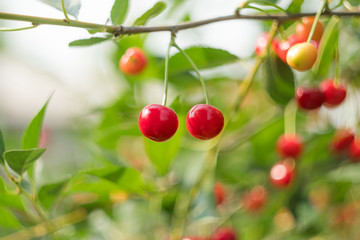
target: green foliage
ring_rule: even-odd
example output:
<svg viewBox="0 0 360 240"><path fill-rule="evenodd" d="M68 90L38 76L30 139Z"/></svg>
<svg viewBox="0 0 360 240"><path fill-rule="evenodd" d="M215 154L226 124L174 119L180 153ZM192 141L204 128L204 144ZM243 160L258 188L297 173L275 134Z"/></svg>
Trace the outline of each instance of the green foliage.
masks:
<svg viewBox="0 0 360 240"><path fill-rule="evenodd" d="M66 12L71 15L77 18L81 7L81 1L79 0L64 0L65 4ZM49 5L61 11L63 11L62 8L61 0L40 0L40 1Z"/></svg>
<svg viewBox="0 0 360 240"><path fill-rule="evenodd" d="M41 157L41 156L45 151L47 149L29 149L25 150L10 150L5 152L4 155L5 160L10 167L16 172L20 175L21 175L28 169L29 169L36 160Z"/></svg>
<svg viewBox="0 0 360 240"><path fill-rule="evenodd" d="M128 8L129 3L128 0L115 0L111 10L111 20L114 25L119 25L123 23L125 19L127 14Z"/></svg>
<svg viewBox="0 0 360 240"><path fill-rule="evenodd" d="M46 209L50 209L53 205L56 200L61 196L63 191L64 191L65 186L68 184L69 180L70 179L67 179L56 183L48 184L41 187L38 193L38 198L42 206Z"/></svg>
<svg viewBox="0 0 360 240"><path fill-rule="evenodd" d="M4 141L2 132L0 130L0 160L1 164L4 164L4 157L3 155L5 151L5 143Z"/></svg>
<svg viewBox="0 0 360 240"><path fill-rule="evenodd" d="M133 24L135 26L141 25L145 25L148 21L162 13L166 8L166 3L159 1L151 8L147 11L141 16L137 19L135 21Z"/></svg>
<svg viewBox="0 0 360 240"><path fill-rule="evenodd" d="M69 45L71 47L78 47L91 46L111 39L111 36L105 38L99 37L94 37L87 39L81 39L70 42Z"/></svg>
<svg viewBox="0 0 360 240"><path fill-rule="evenodd" d="M301 10L302 5L304 1L305 0L295 0L293 1L292 1L286 11L290 13L299 13Z"/></svg>

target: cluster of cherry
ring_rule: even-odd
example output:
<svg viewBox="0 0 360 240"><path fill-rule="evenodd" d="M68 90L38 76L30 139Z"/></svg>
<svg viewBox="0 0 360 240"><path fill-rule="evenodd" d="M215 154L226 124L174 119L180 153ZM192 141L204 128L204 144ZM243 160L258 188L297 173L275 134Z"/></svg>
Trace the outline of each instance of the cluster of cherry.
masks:
<svg viewBox="0 0 360 240"><path fill-rule="evenodd" d="M169 140L176 132L178 128L178 118L175 112L171 108L157 104L150 104L142 109L138 122L141 133L146 137L154 141L161 142ZM202 140L208 140L217 136L222 130L224 126L224 117L221 111L215 107L207 104L199 104L192 107L189 111L186 118L186 126L190 134L195 137ZM147 64L147 58L141 49L133 47L127 50L120 60L119 67L122 72L128 75L136 75L141 73L145 68Z"/></svg>

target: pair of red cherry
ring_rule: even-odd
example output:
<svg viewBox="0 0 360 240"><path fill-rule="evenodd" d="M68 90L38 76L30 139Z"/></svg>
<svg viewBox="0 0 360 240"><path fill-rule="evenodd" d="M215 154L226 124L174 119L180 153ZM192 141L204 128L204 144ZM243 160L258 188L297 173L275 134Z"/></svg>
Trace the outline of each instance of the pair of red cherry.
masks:
<svg viewBox="0 0 360 240"><path fill-rule="evenodd" d="M220 228L213 233L211 237L202 237L194 236L182 238L182 240L237 240L237 236L235 230L229 227L224 227Z"/></svg>
<svg viewBox="0 0 360 240"><path fill-rule="evenodd" d="M278 153L284 161L279 162L274 165L273 166L270 171L270 180L274 186L281 188L286 187L294 180L295 176L295 160L297 160L301 154L303 150L304 146L302 139L299 135L295 134L284 134L279 137L277 143L276 148Z"/></svg>
<svg viewBox="0 0 360 240"><path fill-rule="evenodd" d="M170 108L162 105L152 104L147 106L141 111L138 122L141 133L146 137L157 142L162 142L168 140L176 133L178 126L178 118L175 112ZM203 140L208 140L214 138L222 131L224 124L224 117L220 110L208 104L198 104L191 108L186 117L186 126L190 134L196 138Z"/></svg>
<svg viewBox="0 0 360 240"><path fill-rule="evenodd" d="M316 109L320 107L324 104L327 107L335 107L341 104L344 100L347 92L345 87L341 84L337 84L331 79L327 79L322 81L319 88L315 87L310 88L304 87L298 87L296 90L295 97L299 107L305 110L311 110Z"/></svg>
<svg viewBox="0 0 360 240"><path fill-rule="evenodd" d="M349 158L352 162L360 162L360 137L355 137L352 131L351 131L347 129L343 129L345 130L340 130L336 132L335 136L333 138L331 146L332 151L338 154L343 154Z"/></svg>

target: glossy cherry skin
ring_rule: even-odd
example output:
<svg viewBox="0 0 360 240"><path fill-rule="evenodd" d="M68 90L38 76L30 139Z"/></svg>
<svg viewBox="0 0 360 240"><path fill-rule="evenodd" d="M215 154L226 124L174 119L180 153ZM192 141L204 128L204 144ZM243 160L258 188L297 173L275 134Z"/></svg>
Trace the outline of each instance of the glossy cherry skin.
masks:
<svg viewBox="0 0 360 240"><path fill-rule="evenodd" d="M219 229L212 234L211 240L237 240L236 233L232 228L226 227L224 227Z"/></svg>
<svg viewBox="0 0 360 240"><path fill-rule="evenodd" d="M297 24L296 29L296 35L305 40L306 41L309 35L314 21L314 17L307 17L302 19L303 23ZM314 33L311 40L320 41L321 38L324 31L324 26L319 20L316 25Z"/></svg>
<svg viewBox="0 0 360 240"><path fill-rule="evenodd" d="M317 49L314 44L305 42L301 43L298 43L292 46L287 53L286 58L286 62L293 68L299 71L306 71L310 69L312 67L316 60L317 56Z"/></svg>
<svg viewBox="0 0 360 240"><path fill-rule="evenodd" d="M324 104L328 107L334 107L339 105L344 101L347 92L345 87L342 85L338 85L331 79L327 79L323 81L322 81L320 85L320 89L323 93L325 97L325 101Z"/></svg>
<svg viewBox="0 0 360 240"><path fill-rule="evenodd" d="M158 142L162 142L167 140L171 138L176 132L178 127L178 119L176 113L171 109L167 107L160 105L156 104L152 104L143 108L140 114L138 122L139 124L139 128L142 134L146 137L150 139Z"/></svg>
<svg viewBox="0 0 360 240"><path fill-rule="evenodd" d="M270 180L272 184L276 187L280 188L284 188L290 185L294 178L295 173L294 168L295 167L286 162L281 162L274 164L270 171Z"/></svg>
<svg viewBox="0 0 360 240"><path fill-rule="evenodd" d="M283 158L290 158L297 159L302 152L303 150L303 142L300 136L295 134L284 134L279 137L277 141L276 148L279 155Z"/></svg>
<svg viewBox="0 0 360 240"><path fill-rule="evenodd" d="M119 67L121 71L125 74L130 75L136 75L141 73L145 68L147 64L147 59L143 51L140 49L136 47L132 47L128 49L127 49L123 56L121 58L119 63Z"/></svg>
<svg viewBox="0 0 360 240"><path fill-rule="evenodd" d="M244 208L249 211L254 212L259 210L265 205L267 198L267 194L268 196L267 190L262 186L256 186L249 192L247 192L244 196L243 200Z"/></svg>
<svg viewBox="0 0 360 240"><path fill-rule="evenodd" d="M304 40L295 35L291 35L286 41L282 41L278 42L279 41L273 41L273 46L274 50L277 55L282 61L286 63L286 56L289 49L294 45L298 43L304 42Z"/></svg>
<svg viewBox="0 0 360 240"><path fill-rule="evenodd" d="M342 153L348 150L354 139L354 135L350 130L346 129L344 130L337 131L333 138L331 142L331 150L335 153Z"/></svg>
<svg viewBox="0 0 360 240"><path fill-rule="evenodd" d="M211 139L215 137L222 131L224 124L224 119L223 115L220 110L210 105L204 104L198 104L191 108L187 115L186 120L186 126L190 134L196 138L203 140L207 140Z"/></svg>
<svg viewBox="0 0 360 240"><path fill-rule="evenodd" d="M213 189L214 193L214 194L216 205L220 205L224 202L226 195L224 188L222 184L218 182L217 181L214 185Z"/></svg>
<svg viewBox="0 0 360 240"><path fill-rule="evenodd" d="M350 145L348 154L349 158L352 162L360 162L360 138L355 138Z"/></svg>
<svg viewBox="0 0 360 240"><path fill-rule="evenodd" d="M318 88L314 88L298 87L296 90L295 97L298 105L301 109L306 110L313 110L318 108L321 107L325 100L325 97L323 93Z"/></svg>

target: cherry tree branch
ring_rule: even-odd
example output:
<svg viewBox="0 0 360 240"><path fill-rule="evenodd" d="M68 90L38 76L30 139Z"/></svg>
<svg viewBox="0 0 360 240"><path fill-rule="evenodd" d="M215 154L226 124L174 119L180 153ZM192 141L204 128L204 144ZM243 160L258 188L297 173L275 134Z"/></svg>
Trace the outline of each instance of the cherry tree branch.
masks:
<svg viewBox="0 0 360 240"><path fill-rule="evenodd" d="M53 25L73 27L83 28L91 30L97 30L100 32L106 32L112 34L116 37L122 35L136 34L153 32L168 31L175 33L182 30L194 28L213 23L231 20L245 19L250 20L258 20L262 21L267 20L282 22L293 20L308 16L315 16L316 13L283 14L263 14L245 15L238 12L232 15L218 17L195 21L186 22L172 25L148 26L125 26L105 25L74 20L48 18L25 15L16 14L0 12L0 19L6 20L30 22L36 25ZM324 11L321 16L335 16L333 15L344 17L360 17L360 12L340 12Z"/></svg>

